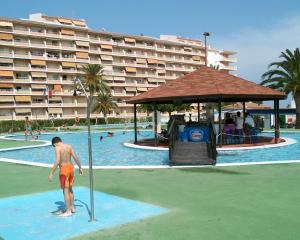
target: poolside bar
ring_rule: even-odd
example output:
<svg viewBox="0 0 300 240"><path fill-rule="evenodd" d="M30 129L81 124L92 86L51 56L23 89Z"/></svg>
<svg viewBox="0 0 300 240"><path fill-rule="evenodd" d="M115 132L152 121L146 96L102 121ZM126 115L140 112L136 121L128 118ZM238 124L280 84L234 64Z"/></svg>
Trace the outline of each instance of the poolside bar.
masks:
<svg viewBox="0 0 300 240"><path fill-rule="evenodd" d="M246 114L245 102L252 101L274 101L275 123L275 143L278 143L280 135L279 128L279 101L286 98L286 94L282 92L272 89L221 71L204 66L203 65L200 69L171 81L147 92L142 93L128 100L127 103L134 104L135 124L137 120L136 115L136 104L151 104L155 106L157 104L173 104L178 102L183 103L197 103L198 107L198 123L200 119L200 103L217 103L219 116L218 123L213 127L218 129L216 132L216 136L219 147L222 147L222 124L221 119L222 107L222 103L235 102L242 102L243 106L243 111L244 121L245 123L245 112ZM157 120L156 111L154 111L155 147L157 144ZM207 123L211 120L207 119Z"/></svg>

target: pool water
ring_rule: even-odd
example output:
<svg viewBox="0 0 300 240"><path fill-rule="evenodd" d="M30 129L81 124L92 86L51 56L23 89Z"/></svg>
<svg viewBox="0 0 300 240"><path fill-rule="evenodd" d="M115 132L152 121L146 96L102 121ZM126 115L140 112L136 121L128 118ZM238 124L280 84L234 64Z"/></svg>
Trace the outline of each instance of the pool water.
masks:
<svg viewBox="0 0 300 240"><path fill-rule="evenodd" d="M124 132L120 131L115 131L113 137L107 137L107 132L96 132L92 133L93 166L118 166L147 165L168 165L168 152L166 151L146 150L130 148L123 146L123 142L133 141L134 135L133 131ZM53 163L55 159L54 150L52 146L47 146L45 147L35 148L11 151L0 152L0 157L34 162L47 163ZM75 133L43 134L39 136L40 140L50 140L55 136L59 136L62 140L64 142L72 145L83 165L88 165L88 157L87 132L79 132ZM148 131L143 131L137 136L140 138L149 138L154 137L154 134ZM25 136L16 136L12 138L22 138ZM103 136L103 140L100 142L100 136Z"/></svg>
<svg viewBox="0 0 300 240"><path fill-rule="evenodd" d="M297 141L295 144L280 147L272 148L264 148L253 150L238 150L220 153L218 156L217 163L234 163L257 162L281 161L288 160L300 160L300 133L294 132L290 132L288 133L281 133L281 137L291 138ZM274 133L265 133L261 135L268 136L274 136Z"/></svg>
<svg viewBox="0 0 300 240"><path fill-rule="evenodd" d="M130 148L123 146L124 142L132 141L134 139L134 135L133 131L124 132L120 131L115 131L113 137L107 137L107 133L99 132L92 133L93 163L96 166L131 166L138 165L142 166L163 165L168 165L168 151L147 150ZM217 163L235 163L258 162L263 162L289 160L300 160L300 133L292 132L287 133L281 133L281 136L297 140L297 143L291 145L275 148L271 148L251 150L238 150L219 153L217 159ZM54 152L52 146L45 147L0 152L0 158L7 158L35 162L52 164L54 161ZM60 136L63 141L73 146L83 165L88 165L88 157L87 134L86 132L78 132L76 133L62 133L41 135L39 139L46 140L50 140L55 136ZM146 138L150 138L154 136L154 134L148 131L142 131L138 136L139 139ZM265 133L262 135L273 136L273 133ZM12 138L23 138L23 136L16 136ZM101 135L104 137L102 141L99 140Z"/></svg>

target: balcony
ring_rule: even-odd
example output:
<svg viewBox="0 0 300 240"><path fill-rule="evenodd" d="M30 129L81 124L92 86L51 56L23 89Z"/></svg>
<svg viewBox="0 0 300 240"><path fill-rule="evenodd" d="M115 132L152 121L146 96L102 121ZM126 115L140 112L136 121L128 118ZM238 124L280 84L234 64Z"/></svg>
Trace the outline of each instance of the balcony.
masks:
<svg viewBox="0 0 300 240"><path fill-rule="evenodd" d="M49 83L54 84L60 84L61 82L61 80L57 79L56 80L52 79L48 79L47 82L47 83L51 84Z"/></svg>
<svg viewBox="0 0 300 240"><path fill-rule="evenodd" d="M22 47L26 46L24 47L29 47L29 42L27 41L14 41L14 46L18 46Z"/></svg>
<svg viewBox="0 0 300 240"><path fill-rule="evenodd" d="M45 37L46 35L45 31L31 31L30 30L29 35L36 36Z"/></svg>
<svg viewBox="0 0 300 240"><path fill-rule="evenodd" d="M13 66L0 66L0 70L13 70Z"/></svg>
<svg viewBox="0 0 300 240"><path fill-rule="evenodd" d="M69 73L75 73L78 71L74 68L64 68L63 67L62 72Z"/></svg>
<svg viewBox="0 0 300 240"><path fill-rule="evenodd" d="M93 64L100 64L100 60L90 60L90 63Z"/></svg>
<svg viewBox="0 0 300 240"><path fill-rule="evenodd" d="M39 96L46 96L46 91L40 90L42 91L31 91L31 95L36 96L34 95Z"/></svg>
<svg viewBox="0 0 300 240"><path fill-rule="evenodd" d="M61 95L66 96L73 96L73 90L63 90L61 93Z"/></svg>
<svg viewBox="0 0 300 240"><path fill-rule="evenodd" d="M76 40L87 41L89 41L89 37L87 36L75 36Z"/></svg>
<svg viewBox="0 0 300 240"><path fill-rule="evenodd" d="M0 40L0 45L8 45L9 46L13 45L13 41L10 41Z"/></svg>
<svg viewBox="0 0 300 240"><path fill-rule="evenodd" d="M237 58L230 57L226 57L222 56L220 61L223 62L228 62L233 63L237 62Z"/></svg>
<svg viewBox="0 0 300 240"><path fill-rule="evenodd" d="M27 95L30 95L31 94L31 90L29 89L25 89L27 90L17 90L13 93L16 95L25 95L23 94Z"/></svg>
<svg viewBox="0 0 300 240"><path fill-rule="evenodd" d="M60 45L46 44L45 48L46 47L48 49L60 50L61 48L61 46Z"/></svg>
<svg viewBox="0 0 300 240"><path fill-rule="evenodd" d="M74 56L66 57L62 56L61 59L63 61L75 61L75 57Z"/></svg>
<svg viewBox="0 0 300 240"><path fill-rule="evenodd" d="M6 52L2 51L4 52L0 52L0 56L3 57L13 57L13 53L11 52Z"/></svg>
<svg viewBox="0 0 300 240"><path fill-rule="evenodd" d="M53 38L61 38L61 37L60 33L46 33L46 37Z"/></svg>
<svg viewBox="0 0 300 240"><path fill-rule="evenodd" d="M48 107L62 107L63 105L63 103L50 103L49 102Z"/></svg>
<svg viewBox="0 0 300 240"><path fill-rule="evenodd" d="M76 106L79 107L87 107L87 103L77 103ZM75 104L74 103L74 105L75 105ZM85 117L86 117L86 116L85 115Z"/></svg>
<svg viewBox="0 0 300 240"><path fill-rule="evenodd" d="M15 53L14 56L16 58L25 58L26 59L30 57L29 54L24 54L26 53L23 54L19 53Z"/></svg>
<svg viewBox="0 0 300 240"><path fill-rule="evenodd" d="M93 54L100 54L100 53L99 49L90 49L89 52Z"/></svg>
<svg viewBox="0 0 300 240"><path fill-rule="evenodd" d="M46 55L42 54L44 55L36 55L30 54L30 59L40 59L38 60L42 59L46 59Z"/></svg>
<svg viewBox="0 0 300 240"><path fill-rule="evenodd" d="M97 43L98 45L99 41L99 38L94 38L90 37L90 39L89 39L91 43Z"/></svg>
<svg viewBox="0 0 300 240"><path fill-rule="evenodd" d="M13 95L14 94L14 90L12 89L10 90L0 89L0 95Z"/></svg>
<svg viewBox="0 0 300 240"><path fill-rule="evenodd" d="M18 83L30 83L31 82L30 78L26 77L27 78L15 78L15 82Z"/></svg>
<svg viewBox="0 0 300 240"><path fill-rule="evenodd" d="M39 48L46 48L46 45L43 43L30 43L29 45L30 47Z"/></svg>
<svg viewBox="0 0 300 240"><path fill-rule="evenodd" d="M62 72L62 69L58 67L47 67L47 72Z"/></svg>
<svg viewBox="0 0 300 240"><path fill-rule="evenodd" d="M75 40L75 36L71 35L61 35L61 38L64 39L71 40Z"/></svg>
<svg viewBox="0 0 300 240"><path fill-rule="evenodd" d="M72 107L76 106L75 102L71 103L65 103L64 101L63 106L66 107Z"/></svg>
<svg viewBox="0 0 300 240"><path fill-rule="evenodd" d="M29 66L17 66L15 65L13 69L16 71L29 71L30 70Z"/></svg>
<svg viewBox="0 0 300 240"><path fill-rule="evenodd" d="M76 49L76 47L74 46L67 45L63 45L62 44L61 49L66 50L75 51Z"/></svg>
<svg viewBox="0 0 300 240"><path fill-rule="evenodd" d="M46 60L59 61L60 60L60 56L52 55L47 54L46 58L48 59Z"/></svg>
<svg viewBox="0 0 300 240"><path fill-rule="evenodd" d="M219 68L222 69L232 71L237 71L237 66L226 66L224 65Z"/></svg>
<svg viewBox="0 0 300 240"><path fill-rule="evenodd" d="M0 116L0 120L11 120L13 115L12 116L12 112L11 115L2 115ZM10 108L10 106L6 106L2 104L1 105L0 104L1 108L8 108L6 107ZM15 106L11 106L12 108Z"/></svg>
<svg viewBox="0 0 300 240"><path fill-rule="evenodd" d="M24 29L25 30L21 29L23 30L19 29L14 29L13 33L14 32L16 34L29 35L29 31Z"/></svg>

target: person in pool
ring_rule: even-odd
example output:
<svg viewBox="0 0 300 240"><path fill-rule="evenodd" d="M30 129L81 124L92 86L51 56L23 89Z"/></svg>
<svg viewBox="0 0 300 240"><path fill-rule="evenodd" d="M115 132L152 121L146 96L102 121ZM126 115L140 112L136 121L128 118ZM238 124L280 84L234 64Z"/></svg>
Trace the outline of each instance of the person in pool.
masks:
<svg viewBox="0 0 300 240"><path fill-rule="evenodd" d="M107 135L109 137L113 137L114 133L113 135L113 132L108 132Z"/></svg>
<svg viewBox="0 0 300 240"><path fill-rule="evenodd" d="M74 182L74 167L71 158L72 156L79 168L79 175L82 175L83 173L81 166L81 163L79 159L71 145L65 144L62 141L59 137L54 137L52 140L52 145L55 150L56 159L52 168L49 175L49 181L51 181L54 173L59 165L60 171L59 175L60 183L61 187L63 191L65 201L66 211L62 213L57 216L64 217L68 217L75 213L74 199L74 195L72 187Z"/></svg>
<svg viewBox="0 0 300 240"><path fill-rule="evenodd" d="M25 118L25 138L27 142L28 138L28 135L32 135L31 136L33 140L33 134L32 123L31 119L30 121L27 115Z"/></svg>

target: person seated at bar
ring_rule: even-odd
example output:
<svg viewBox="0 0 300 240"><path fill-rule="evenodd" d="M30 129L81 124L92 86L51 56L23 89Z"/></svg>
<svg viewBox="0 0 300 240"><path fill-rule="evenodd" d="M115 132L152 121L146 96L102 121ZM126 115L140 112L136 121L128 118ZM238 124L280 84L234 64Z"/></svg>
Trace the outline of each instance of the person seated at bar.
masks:
<svg viewBox="0 0 300 240"><path fill-rule="evenodd" d="M234 121L231 116L230 113L226 113L225 116L225 118L224 129L223 129L225 137L225 143L228 144L233 144L234 142L234 138L235 129L236 129Z"/></svg>
<svg viewBox="0 0 300 240"><path fill-rule="evenodd" d="M244 137L243 126L244 122L242 116L241 118L241 114L238 110L235 123L236 124L235 135L236 135L235 138L235 143L240 144L244 143Z"/></svg>
<svg viewBox="0 0 300 240"><path fill-rule="evenodd" d="M250 143L256 143L256 138L257 134L254 121L251 115L247 112L245 114L245 122L244 129L246 136L248 136L250 140Z"/></svg>

